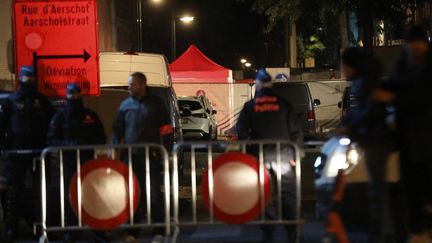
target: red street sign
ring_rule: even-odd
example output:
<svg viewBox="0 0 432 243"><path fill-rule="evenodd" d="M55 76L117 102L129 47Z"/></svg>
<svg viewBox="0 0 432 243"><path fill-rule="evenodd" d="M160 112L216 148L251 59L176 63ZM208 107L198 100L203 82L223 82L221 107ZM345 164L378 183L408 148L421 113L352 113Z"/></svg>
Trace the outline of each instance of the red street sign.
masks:
<svg viewBox="0 0 432 243"><path fill-rule="evenodd" d="M260 185L259 176L259 164L256 158L250 155L237 152L229 152L214 159L213 164L213 205L215 217L226 223L233 224L242 224L252 220L259 216L261 212L260 195L259 189ZM206 170L202 176L201 189L204 204L208 208L210 207L209 192L208 170ZM271 188L270 177L266 168L264 168L264 200L265 206L269 201Z"/></svg>
<svg viewBox="0 0 432 243"><path fill-rule="evenodd" d="M76 82L81 88L84 95L99 96L99 75L98 52L97 8L95 0L76 0L70 1L50 0L46 1L15 0L13 5L16 72L24 65L33 65L37 67L38 88L41 93L51 97L65 96L66 85L70 82Z"/></svg>
<svg viewBox="0 0 432 243"><path fill-rule="evenodd" d="M128 167L123 162L104 158L92 160L87 162L81 166L81 186L82 222L87 225L95 229L102 230L107 230L114 229L128 221L130 217L129 202L129 186ZM70 183L69 195L70 205L77 216L78 214L77 175L76 172ZM140 189L138 180L134 174L132 174L132 192L133 210L134 212L138 209L140 194Z"/></svg>

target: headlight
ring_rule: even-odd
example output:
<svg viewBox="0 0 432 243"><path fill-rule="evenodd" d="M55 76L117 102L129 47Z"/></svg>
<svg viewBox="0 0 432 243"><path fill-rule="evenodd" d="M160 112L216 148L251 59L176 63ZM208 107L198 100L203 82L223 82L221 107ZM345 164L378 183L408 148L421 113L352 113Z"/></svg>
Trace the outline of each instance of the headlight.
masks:
<svg viewBox="0 0 432 243"><path fill-rule="evenodd" d="M356 165L358 162L359 158L359 154L357 150L357 149L353 148L355 149L349 149L347 152L347 159L346 163Z"/></svg>
<svg viewBox="0 0 432 243"><path fill-rule="evenodd" d="M315 161L314 166L314 168L319 168L321 165L321 156L318 156Z"/></svg>
<svg viewBox="0 0 432 243"><path fill-rule="evenodd" d="M329 161L329 165L328 169L326 173L328 177L336 177L340 169L344 169L347 168L346 163L346 156L345 151L336 151L333 155Z"/></svg>
<svg viewBox="0 0 432 243"><path fill-rule="evenodd" d="M330 162L327 172L327 176L332 177L336 177L339 170L344 170L345 173L348 174L353 170L360 160L361 151L359 149L349 138L340 138L339 141L339 145L332 155L329 162Z"/></svg>
<svg viewBox="0 0 432 243"><path fill-rule="evenodd" d="M323 168L324 168L325 162L325 155L321 155L316 158L314 165L314 172L315 178L319 178L321 176Z"/></svg>
<svg viewBox="0 0 432 243"><path fill-rule="evenodd" d="M346 168L344 168L346 174L349 174L355 167L359 162L360 160L360 149L354 144L355 145L351 145L349 149L347 150L346 155Z"/></svg>
<svg viewBox="0 0 432 243"><path fill-rule="evenodd" d="M348 138L342 138L339 140L339 144L343 146L347 146L351 144L351 140Z"/></svg>

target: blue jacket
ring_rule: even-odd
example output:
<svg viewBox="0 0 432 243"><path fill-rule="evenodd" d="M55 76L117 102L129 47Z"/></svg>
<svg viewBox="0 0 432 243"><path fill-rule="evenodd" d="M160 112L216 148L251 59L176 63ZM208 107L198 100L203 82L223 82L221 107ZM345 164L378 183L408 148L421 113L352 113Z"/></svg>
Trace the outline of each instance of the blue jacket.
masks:
<svg viewBox="0 0 432 243"><path fill-rule="evenodd" d="M128 144L147 143L162 143L161 128L167 125L170 126L171 122L170 116L163 102L160 98L151 95L147 95L139 100L131 96L124 100L121 104L113 125L113 129L112 144L120 144L124 139L124 143Z"/></svg>

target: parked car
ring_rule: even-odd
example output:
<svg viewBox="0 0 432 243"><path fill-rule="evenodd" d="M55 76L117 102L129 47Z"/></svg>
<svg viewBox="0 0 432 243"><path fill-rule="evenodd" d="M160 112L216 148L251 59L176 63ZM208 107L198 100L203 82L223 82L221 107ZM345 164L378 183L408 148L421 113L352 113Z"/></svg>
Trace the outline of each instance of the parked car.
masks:
<svg viewBox="0 0 432 243"><path fill-rule="evenodd" d="M321 103L319 99L312 99L311 93L307 83L301 82L274 82L274 92L278 95L284 98L290 102L293 107L297 119L299 123L302 127L305 140L313 140L316 136L316 128L317 130L315 111L315 107L320 105Z"/></svg>
<svg viewBox="0 0 432 243"><path fill-rule="evenodd" d="M369 183L369 178L361 147L352 143L349 138L336 136L328 140L322 148L320 155L316 159L314 164L315 184L315 188L317 196L316 211L317 218L322 218L326 216L330 209L332 204L332 200L336 184L336 180L339 170L343 170L345 174L345 182L344 199L339 209L344 225L351 230L367 229L368 223L369 199L368 195ZM399 180L399 158L398 153L394 152L389 157L387 164L387 172L386 179L389 187L396 186Z"/></svg>
<svg viewBox="0 0 432 243"><path fill-rule="evenodd" d="M217 125L215 115L217 113L213 108L209 100L204 96L185 96L183 97L179 97L179 105L182 113L182 117L181 122L184 136L187 138L217 140Z"/></svg>
<svg viewBox="0 0 432 243"><path fill-rule="evenodd" d="M355 107L357 104L355 97L349 92L349 87L346 87L344 91L342 97L342 99L339 103L338 101L338 106L341 110L341 119L343 119L347 114L350 109Z"/></svg>

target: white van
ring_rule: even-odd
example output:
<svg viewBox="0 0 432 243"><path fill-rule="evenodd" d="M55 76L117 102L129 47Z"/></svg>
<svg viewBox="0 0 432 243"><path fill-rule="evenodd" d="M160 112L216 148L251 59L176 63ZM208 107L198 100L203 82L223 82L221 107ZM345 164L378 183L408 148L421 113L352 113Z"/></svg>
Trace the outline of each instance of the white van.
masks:
<svg viewBox="0 0 432 243"><path fill-rule="evenodd" d="M128 86L128 76L134 72L142 72L146 75L148 84L149 86L158 87L172 87L172 83L167 60L164 55L130 52L101 52L99 56L100 74L100 83L101 87L118 86Z"/></svg>

